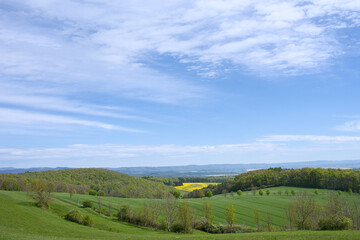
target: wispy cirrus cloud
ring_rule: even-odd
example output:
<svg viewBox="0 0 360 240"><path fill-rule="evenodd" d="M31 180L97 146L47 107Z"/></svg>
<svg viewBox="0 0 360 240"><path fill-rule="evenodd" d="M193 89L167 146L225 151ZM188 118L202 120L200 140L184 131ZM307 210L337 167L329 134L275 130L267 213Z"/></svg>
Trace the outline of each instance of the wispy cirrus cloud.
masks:
<svg viewBox="0 0 360 240"><path fill-rule="evenodd" d="M360 132L360 120L355 120L351 121L348 121L341 125L335 127L335 130L350 132Z"/></svg>
<svg viewBox="0 0 360 240"><path fill-rule="evenodd" d="M4 127L4 125L11 126L19 128L36 129L53 128L59 128L59 126L70 125L99 128L107 130L114 130L130 132L144 132L137 129L128 128L102 122L94 121L79 119L72 117L62 115L48 114L44 113L40 113L32 111L17 110L6 108L0 108L0 121Z"/></svg>
<svg viewBox="0 0 360 240"><path fill-rule="evenodd" d="M0 148L0 160L14 163L19 160L32 162L40 160L42 162L46 159L48 164L53 165L54 163L59 164L59 160L65 165L69 164L73 166L74 161L81 166L90 164L95 165L99 165L99 159L101 159L101 166L126 166L137 165L141 163L148 165L151 158L158 164L164 165L164 159L181 158L187 161L194 157L215 155L220 156L230 153L241 153L261 151L262 152L271 152L278 148L275 144L269 143L245 143L243 144L205 145L174 145L170 144L154 145L127 145L105 144L98 145L76 144L64 147L50 148L16 148L6 147ZM166 160L167 166L173 162Z"/></svg>
<svg viewBox="0 0 360 240"><path fill-rule="evenodd" d="M258 141L263 142L282 142L301 141L324 142L355 142L360 141L360 136L334 136L304 135L269 135L271 136L266 136L262 138L258 139Z"/></svg>

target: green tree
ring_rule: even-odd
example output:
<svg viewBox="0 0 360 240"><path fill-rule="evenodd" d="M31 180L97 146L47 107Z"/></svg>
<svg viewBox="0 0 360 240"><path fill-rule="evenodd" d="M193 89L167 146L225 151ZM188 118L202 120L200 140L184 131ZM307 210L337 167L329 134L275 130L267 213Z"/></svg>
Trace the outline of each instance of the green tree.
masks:
<svg viewBox="0 0 360 240"><path fill-rule="evenodd" d="M266 195L268 195L269 197L270 193L270 190L267 189L266 191Z"/></svg>
<svg viewBox="0 0 360 240"><path fill-rule="evenodd" d="M227 208L225 215L226 216L226 220L230 228L231 233L233 229L233 226L236 222L236 217L235 212L234 205L229 205Z"/></svg>
<svg viewBox="0 0 360 240"><path fill-rule="evenodd" d="M187 202L184 200L183 202L179 204L179 209L178 214L179 218L179 222L182 226L183 228L185 233L191 233L192 231L192 223L190 213L191 215L190 209Z"/></svg>
<svg viewBox="0 0 360 240"><path fill-rule="evenodd" d="M282 190L278 190L277 194L278 192L278 196L279 194L281 197L282 193Z"/></svg>
<svg viewBox="0 0 360 240"><path fill-rule="evenodd" d="M353 193L352 189L350 188L349 187L348 194L350 195L354 194Z"/></svg>
<svg viewBox="0 0 360 240"><path fill-rule="evenodd" d="M163 213L165 218L166 226L167 231L171 231L173 224L176 218L176 213L178 206L178 204L176 200L171 194L167 194L165 198L165 204L163 208Z"/></svg>
<svg viewBox="0 0 360 240"><path fill-rule="evenodd" d="M295 194L297 193L293 190L291 190L292 197L293 196L297 195Z"/></svg>
<svg viewBox="0 0 360 240"><path fill-rule="evenodd" d="M319 194L319 190L317 189L314 191L315 195L318 195Z"/></svg>
<svg viewBox="0 0 360 240"><path fill-rule="evenodd" d="M207 202L204 202L203 204L204 218L205 222L205 226L207 230L207 233L211 227L213 223L214 218L214 214L212 210L211 204Z"/></svg>
<svg viewBox="0 0 360 240"><path fill-rule="evenodd" d="M240 196L244 193L240 190L238 190L237 193L238 196Z"/></svg>
<svg viewBox="0 0 360 240"><path fill-rule="evenodd" d="M338 195L341 195L342 193L343 192L339 190L338 193Z"/></svg>
<svg viewBox="0 0 360 240"><path fill-rule="evenodd" d="M213 195L212 191L210 190L208 190L206 194L206 197L211 198Z"/></svg>
<svg viewBox="0 0 360 240"><path fill-rule="evenodd" d="M262 196L263 196L264 192L261 188L259 191L259 195Z"/></svg>
<svg viewBox="0 0 360 240"><path fill-rule="evenodd" d="M97 191L95 190L90 190L89 192L89 196L90 195L96 196L97 195Z"/></svg>
<svg viewBox="0 0 360 240"><path fill-rule="evenodd" d="M42 208L47 209L48 209L50 200L51 200L51 195L50 195L53 189L53 185L43 182L39 180L33 180L31 183L31 191L34 192L33 197L36 201L36 205Z"/></svg>
<svg viewBox="0 0 360 240"><path fill-rule="evenodd" d="M181 195L181 193L177 190L175 190L173 194L173 196L177 199L179 199Z"/></svg>
<svg viewBox="0 0 360 240"><path fill-rule="evenodd" d="M253 214L254 220L256 224L258 229L260 229L261 225L260 227L260 215L258 210L256 209L258 208L254 208L254 210Z"/></svg>
<svg viewBox="0 0 360 240"><path fill-rule="evenodd" d="M289 195L289 191L287 190L285 190L285 194L288 195Z"/></svg>
<svg viewBox="0 0 360 240"><path fill-rule="evenodd" d="M105 196L105 192L101 190L102 191L100 191L96 194L99 196Z"/></svg>
<svg viewBox="0 0 360 240"><path fill-rule="evenodd" d="M226 197L228 192L225 188L224 190L223 188L222 193L226 199Z"/></svg>
<svg viewBox="0 0 360 240"><path fill-rule="evenodd" d="M205 195L202 189L201 188L198 192L198 197L201 198L205 197Z"/></svg>

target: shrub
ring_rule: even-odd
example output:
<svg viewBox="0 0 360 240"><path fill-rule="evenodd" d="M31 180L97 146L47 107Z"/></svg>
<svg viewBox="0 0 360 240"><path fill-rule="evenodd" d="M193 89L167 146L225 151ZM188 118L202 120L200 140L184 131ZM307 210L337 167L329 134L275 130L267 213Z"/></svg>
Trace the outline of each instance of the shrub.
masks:
<svg viewBox="0 0 360 240"><path fill-rule="evenodd" d="M93 220L90 216L86 215L83 220L82 224L86 226L90 226L90 227L94 226L94 222Z"/></svg>
<svg viewBox="0 0 360 240"><path fill-rule="evenodd" d="M105 192L101 190L102 191L99 191L97 195L100 196L105 196Z"/></svg>
<svg viewBox="0 0 360 240"><path fill-rule="evenodd" d="M65 219L66 219L73 222L81 224L83 221L83 217L79 211L75 210L71 210L65 215Z"/></svg>
<svg viewBox="0 0 360 240"><path fill-rule="evenodd" d="M83 204L82 202L84 208L92 208L93 205L91 201L89 200L83 200Z"/></svg>
<svg viewBox="0 0 360 240"><path fill-rule="evenodd" d="M339 216L333 215L333 216L325 218L321 218L319 221L319 226L321 230L346 230L351 229L351 228L353 224L352 220L350 218L343 216Z"/></svg>
<svg viewBox="0 0 360 240"><path fill-rule="evenodd" d="M122 206L117 215L118 220L123 221L130 222L131 219L133 214L130 205L122 205Z"/></svg>
<svg viewBox="0 0 360 240"><path fill-rule="evenodd" d="M90 195L96 196L97 195L97 191L95 190L90 190L89 192L89 196Z"/></svg>
<svg viewBox="0 0 360 240"><path fill-rule="evenodd" d="M184 225L180 223L176 223L172 225L172 232L178 232L176 233L184 232L185 230L184 226L182 226Z"/></svg>

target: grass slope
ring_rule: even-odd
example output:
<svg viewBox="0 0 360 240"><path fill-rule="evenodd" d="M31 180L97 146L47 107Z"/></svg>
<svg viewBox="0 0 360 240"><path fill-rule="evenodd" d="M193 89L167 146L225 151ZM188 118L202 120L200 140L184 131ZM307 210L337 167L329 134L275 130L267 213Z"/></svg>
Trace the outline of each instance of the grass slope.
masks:
<svg viewBox="0 0 360 240"><path fill-rule="evenodd" d="M266 224L266 215L270 213L274 225L279 230L287 224L287 220L285 212L292 198L290 195L285 195L285 190L294 190L298 193L302 191L307 191L309 195L314 195L316 203L321 204L325 204L328 193L337 193L336 191L328 190L319 190L319 196L314 194L315 189L287 187L276 187L274 188L268 188L271 193L268 197L265 193L263 197L257 194L253 196L252 192L244 192L242 196L237 196L236 193L233 197L228 193L226 198L222 195L216 195L209 199L207 198L201 198L186 199L193 210L197 215L202 216L203 202L207 201L211 203L215 217L214 222L217 223L226 224L225 217L225 212L228 205L234 205L236 212L237 224L245 223L250 226L255 227L255 222L253 218L254 208L257 208L260 214L261 223L264 227ZM130 205L135 211L138 211L146 201L163 201L161 200L138 199L130 198L122 198L102 197L102 203L104 208L110 202L115 214L115 212L121 205L126 204ZM92 201L97 208L98 206L98 197L85 195L75 195L71 200L69 194L59 193L54 193L56 198L81 204L84 199L88 199ZM350 196L346 193L343 193L342 197L349 201L357 201L360 205L360 197L357 193ZM274 195L278 190L282 190L282 194L280 197L278 194Z"/></svg>
<svg viewBox="0 0 360 240"><path fill-rule="evenodd" d="M0 191L0 239L22 239L26 240L35 239L56 239L60 240L67 239L293 239L360 239L360 232L356 231L338 231L334 232L322 231L308 231L261 233L239 234L229 234L213 235L200 232L196 232L192 235L178 234L170 233L143 228L116 221L109 217L99 215L90 209L79 208L77 203L78 199L85 198L96 200L94 197L85 195L76 195L71 199L65 194L56 193L51 203L51 209L46 211L34 206L34 201L22 192L16 192ZM250 198L257 198L246 194L238 198L225 197L218 196L210 200L214 207L216 204L216 220L219 221L223 216L221 215L227 204L236 201L242 204L260 207L255 203L251 204ZM69 210L74 208L79 210L84 214L90 215L95 220L95 227L91 228L67 221L63 217ZM118 204L128 203L136 207L140 207L144 199L124 199L108 197L102 197L104 203L108 200ZM192 199L188 201L194 209L201 205L204 200L198 199ZM259 201L276 204L269 199L277 196L263 196L261 200L259 195ZM356 197L350 196L351 200Z"/></svg>

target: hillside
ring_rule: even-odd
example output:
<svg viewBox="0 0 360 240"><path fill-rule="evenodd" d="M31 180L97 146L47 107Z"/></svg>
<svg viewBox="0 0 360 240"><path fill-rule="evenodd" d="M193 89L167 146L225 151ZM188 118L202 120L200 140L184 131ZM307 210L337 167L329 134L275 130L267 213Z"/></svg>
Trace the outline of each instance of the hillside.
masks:
<svg viewBox="0 0 360 240"><path fill-rule="evenodd" d="M210 190L215 194L219 194L224 191L231 192L231 191L256 189L261 188L278 186L301 187L311 188L328 189L359 192L360 188L360 171L348 169L332 169L312 168L292 169L270 168L268 169L264 169L251 171L244 173L235 176L234 180L229 181L218 185ZM192 192L194 193L188 197L196 197L196 192ZM204 189L205 193L209 189Z"/></svg>
<svg viewBox="0 0 360 240"><path fill-rule="evenodd" d="M14 174L0 174L0 185L2 189L15 190L26 190L27 183L31 183L31 181L37 179L51 183L54 185L54 191L59 192L67 192L74 188L76 193L88 193L90 189L98 191L104 191L106 195L110 196L123 197L150 198L162 198L167 192L171 191L171 188L161 183L155 182L121 173L105 169L85 168L81 169L70 169L50 171L30 172ZM16 183L11 182L11 187L6 179L15 179ZM9 189L10 187L15 189Z"/></svg>
<svg viewBox="0 0 360 240"><path fill-rule="evenodd" d="M169 233L136 226L118 221L114 221L114 217L108 217L97 213L91 209L81 208L77 201L78 197L91 199L96 197L78 194L74 195L72 199L69 199L69 194L59 193L55 193L51 202L49 210L45 210L35 207L34 200L29 197L23 192L5 191L0 191L0 239L8 240L17 239L42 239L46 240L55 239L61 240L66 239L173 239L261 239L303 240L318 239L360 239L360 231L306 231L284 232L265 232L249 233L227 234L207 234L203 232L196 231L192 234L181 234ZM277 196L261 197L257 197L256 201L250 200L254 197L244 194L245 199L234 197L226 198L219 196L210 200L214 207L217 222L224 218L223 211L226 205L230 203L236 204L237 216L245 216L238 219L238 223L252 219L251 214L244 211L248 206L250 212L253 207L258 207L261 212L261 218L263 219L262 212L270 207L275 221L278 219L277 214L281 218L283 204L277 206ZM95 227L88 227L70 222L64 219L64 215L71 209L76 209L94 219ZM137 199L124 199L108 197L99 197L106 201L113 201L114 211L116 203L121 204L127 203L140 206L144 200ZM192 209L200 209L201 205L204 200L199 199L195 199L190 202ZM286 198L282 196L285 200L281 202L286 202Z"/></svg>

